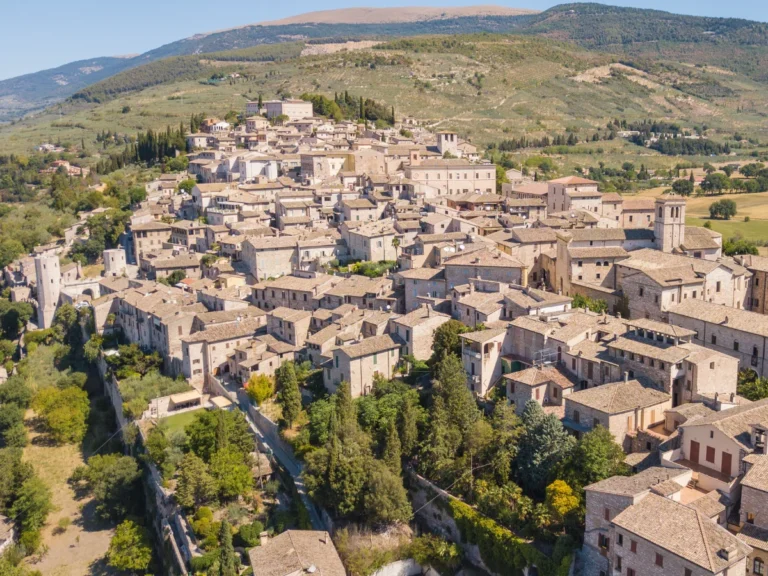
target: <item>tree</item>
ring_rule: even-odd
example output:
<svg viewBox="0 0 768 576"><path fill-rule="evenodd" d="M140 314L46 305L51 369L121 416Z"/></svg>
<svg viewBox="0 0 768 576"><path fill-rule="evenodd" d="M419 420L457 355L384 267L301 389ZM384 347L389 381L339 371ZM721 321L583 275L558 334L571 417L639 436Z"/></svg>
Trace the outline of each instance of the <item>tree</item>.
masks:
<svg viewBox="0 0 768 576"><path fill-rule="evenodd" d="M734 200L726 199L722 199L711 204L709 208L710 216L712 218L722 218L728 220L737 214L737 206Z"/></svg>
<svg viewBox="0 0 768 576"><path fill-rule="evenodd" d="M185 429L187 436L189 449L205 462L209 462L214 453L224 448L222 442L244 456L254 451L254 441L247 422L243 413L239 411L205 411L197 411L193 420Z"/></svg>
<svg viewBox="0 0 768 576"><path fill-rule="evenodd" d="M250 468L247 464L243 454L239 452L233 447L226 447L213 454L210 463L210 473L217 483L219 495L224 499L231 499L249 492L253 487L253 476Z"/></svg>
<svg viewBox="0 0 768 576"><path fill-rule="evenodd" d="M48 515L54 508L52 502L52 494L50 489L39 477L31 476L22 483L11 508L9 516L17 518L23 532L38 532L43 526Z"/></svg>
<svg viewBox="0 0 768 576"><path fill-rule="evenodd" d="M457 427L461 434L462 440L466 440L473 424L480 416L476 403L466 383L466 374L458 357L452 353L443 357L436 366L435 374L436 378L436 387L443 398L448 416L450 422Z"/></svg>
<svg viewBox="0 0 768 576"><path fill-rule="evenodd" d="M701 184L701 189L708 192L719 193L732 188L732 182L725 174L719 173L709 173L704 179Z"/></svg>
<svg viewBox="0 0 768 576"><path fill-rule="evenodd" d="M278 401L282 407L282 418L285 424L290 428L299 416L302 407L301 398L298 382L293 362L287 362L278 369L276 376L279 389L278 397Z"/></svg>
<svg viewBox="0 0 768 576"><path fill-rule="evenodd" d="M400 475L402 470L401 457L401 445L397 430L396 423L390 419L387 429L384 446L382 454L382 459L390 470L396 475Z"/></svg>
<svg viewBox="0 0 768 576"><path fill-rule="evenodd" d="M623 475L629 471L624 463L625 454L622 449L616 442L609 430L599 424L579 440L570 456L562 462L558 477L564 479L572 486L581 488L612 476Z"/></svg>
<svg viewBox="0 0 768 576"><path fill-rule="evenodd" d="M406 491L399 475L394 474L383 462L375 460L366 466L367 478L363 498L363 514L368 521L374 524L391 524L397 522L407 522L412 514L412 510L408 500Z"/></svg>
<svg viewBox="0 0 768 576"><path fill-rule="evenodd" d="M728 238L723 245L723 254L727 256L742 255L746 254L757 255L759 254L758 248L754 242L741 238Z"/></svg>
<svg viewBox="0 0 768 576"><path fill-rule="evenodd" d="M230 524L227 520L222 520L219 534L220 550L219 559L219 567L218 576L238 576L238 567L239 563L236 557L232 541L232 532Z"/></svg>
<svg viewBox="0 0 768 576"><path fill-rule="evenodd" d="M181 506L188 509L197 508L216 499L218 489L216 480L211 476L204 461L193 453L187 453L180 464L175 496Z"/></svg>
<svg viewBox="0 0 768 576"><path fill-rule="evenodd" d="M192 189L197 185L197 181L193 179L185 179L178 183L178 188L179 192L191 193Z"/></svg>
<svg viewBox="0 0 768 576"><path fill-rule="evenodd" d="M94 363L98 360L103 342L103 338L101 335L94 333L84 345L83 350L84 356L89 363Z"/></svg>
<svg viewBox="0 0 768 576"><path fill-rule="evenodd" d="M555 467L570 454L574 445L575 439L565 431L562 424L554 414L545 414L541 406L535 400L531 400L526 403L522 418L524 429L520 437L518 454L516 459L517 475L520 484L527 493L534 494L542 494L544 488L550 480Z"/></svg>
<svg viewBox="0 0 768 576"><path fill-rule="evenodd" d="M138 574L144 574L148 569L152 559L152 549L148 533L145 529L131 520L126 520L117 526L115 533L111 540L107 554L107 559L109 566L118 570Z"/></svg>
<svg viewBox="0 0 768 576"><path fill-rule="evenodd" d="M406 398L401 407L398 425L401 449L402 453L407 456L412 455L418 441L418 427L416 410L413 403Z"/></svg>
<svg viewBox="0 0 768 576"><path fill-rule="evenodd" d="M551 517L559 524L563 523L566 516L578 508L579 503L579 499L573 492L572 488L565 482L561 480L556 480L549 484L546 488L545 504Z"/></svg>
<svg viewBox="0 0 768 576"><path fill-rule="evenodd" d="M245 386L246 393L248 394L249 398L259 406L266 400L272 397L275 392L275 387L270 377L263 374L253 374Z"/></svg>
<svg viewBox="0 0 768 576"><path fill-rule="evenodd" d="M51 436L57 444L74 443L80 442L84 438L87 428L87 418L90 411L90 404L87 393L83 390L76 387L70 387L62 390L55 387L42 388L35 397L32 407L41 418Z"/></svg>
<svg viewBox="0 0 768 576"><path fill-rule="evenodd" d="M511 406L505 402L496 402L491 419L491 424L493 431L493 437L488 458L492 465L498 483L502 485L508 483L511 472L513 460L517 452L517 445L519 437L522 432L522 428L520 420Z"/></svg>
<svg viewBox="0 0 768 576"><path fill-rule="evenodd" d="M738 394L752 401L758 401L768 397L768 378L756 377L742 380L740 377L737 389Z"/></svg>
<svg viewBox="0 0 768 576"><path fill-rule="evenodd" d="M130 456L117 454L93 455L88 461L87 465L76 468L71 477L71 481L77 484L84 484L85 488L92 494L96 502L96 511L103 518L107 518L118 521L126 517L135 508L139 487L141 472L135 459Z"/></svg>
<svg viewBox="0 0 768 576"><path fill-rule="evenodd" d="M690 180L684 179L678 179L673 182L672 188L675 193L682 196L689 196L693 193L694 189L694 182Z"/></svg>
<svg viewBox="0 0 768 576"><path fill-rule="evenodd" d="M438 327L434 332L433 351L431 362L434 363L438 361L446 354L456 354L457 356L461 354L461 343L459 335L473 330L461 322L452 319Z"/></svg>

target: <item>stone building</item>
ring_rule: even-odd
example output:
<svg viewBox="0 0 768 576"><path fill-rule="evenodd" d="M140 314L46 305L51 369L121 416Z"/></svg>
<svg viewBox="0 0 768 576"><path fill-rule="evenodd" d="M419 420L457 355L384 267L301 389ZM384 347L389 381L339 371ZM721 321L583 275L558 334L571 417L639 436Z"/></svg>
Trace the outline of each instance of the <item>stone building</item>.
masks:
<svg viewBox="0 0 768 576"><path fill-rule="evenodd" d="M535 366L521 371L504 374L504 379L506 383L506 397L514 406L515 412L521 416L528 401L535 401L544 408L564 406L564 401L573 391L575 382L569 375L552 366Z"/></svg>
<svg viewBox="0 0 768 576"><path fill-rule="evenodd" d="M392 333L398 335L404 342L402 355L412 355L418 360L428 360L431 356L435 330L450 319L449 315L437 312L427 304L423 305L405 315L392 320Z"/></svg>
<svg viewBox="0 0 768 576"><path fill-rule="evenodd" d="M377 374L386 379L391 379L400 360L402 342L399 338L386 334L365 339L334 350L333 356L324 370L324 383L329 392L334 393L341 382L345 381L350 383L352 398L369 394L373 390L374 376Z"/></svg>
<svg viewBox="0 0 768 576"><path fill-rule="evenodd" d="M768 348L768 322L764 315L754 312L750 312L700 300L687 300L669 309L669 323L694 331L693 342L699 345L736 358L739 362L739 369L752 369L760 376L768 375L768 365L766 361L766 352Z"/></svg>
<svg viewBox="0 0 768 576"><path fill-rule="evenodd" d="M564 425L578 437L600 425L610 431L619 446L626 446L627 435L639 430L648 429L664 420L664 411L671 408L671 396L647 383L635 379L627 380L616 382L574 392L565 398L565 410Z"/></svg>

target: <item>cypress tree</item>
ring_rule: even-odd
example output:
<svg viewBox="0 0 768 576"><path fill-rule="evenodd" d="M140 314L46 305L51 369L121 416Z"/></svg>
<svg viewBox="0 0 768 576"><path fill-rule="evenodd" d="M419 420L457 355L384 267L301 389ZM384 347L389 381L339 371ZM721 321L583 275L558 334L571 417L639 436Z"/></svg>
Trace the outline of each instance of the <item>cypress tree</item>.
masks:
<svg viewBox="0 0 768 576"><path fill-rule="evenodd" d="M384 447L382 455L382 459L389 469L395 474L399 476L401 473L401 443L394 420L390 420L387 430Z"/></svg>
<svg viewBox="0 0 768 576"><path fill-rule="evenodd" d="M277 379L280 390L278 396L278 400L282 407L282 418L288 427L291 427L299 415L301 408L301 395L293 363L291 362L283 365L279 370Z"/></svg>
<svg viewBox="0 0 768 576"><path fill-rule="evenodd" d="M238 576L237 561L232 542L232 534L230 525L228 521L224 520L221 524L219 535L219 539L221 544L219 563L219 576Z"/></svg>

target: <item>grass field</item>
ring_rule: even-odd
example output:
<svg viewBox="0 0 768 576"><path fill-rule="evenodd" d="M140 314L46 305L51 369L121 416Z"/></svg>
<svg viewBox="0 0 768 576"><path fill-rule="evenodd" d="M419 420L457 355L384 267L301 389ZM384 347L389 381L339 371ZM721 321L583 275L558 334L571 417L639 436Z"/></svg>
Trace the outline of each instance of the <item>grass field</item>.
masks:
<svg viewBox="0 0 768 576"><path fill-rule="evenodd" d="M183 431L186 426L193 421L198 410L192 410L194 411L185 412L164 418L160 421L167 425L169 432L179 431Z"/></svg>
<svg viewBox="0 0 768 576"><path fill-rule="evenodd" d="M685 222L691 226L702 226L707 222L711 222L713 230L722 234L724 239L740 236L746 239L754 241L764 241L768 242L768 220L759 221L753 220L745 223L737 218L729 221L704 219L702 218L688 217Z"/></svg>

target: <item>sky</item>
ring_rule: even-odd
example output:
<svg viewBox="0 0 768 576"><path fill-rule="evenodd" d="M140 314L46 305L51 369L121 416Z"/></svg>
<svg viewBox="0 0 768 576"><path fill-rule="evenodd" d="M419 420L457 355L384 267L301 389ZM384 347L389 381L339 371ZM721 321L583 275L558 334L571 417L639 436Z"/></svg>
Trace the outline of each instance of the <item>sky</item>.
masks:
<svg viewBox="0 0 768 576"><path fill-rule="evenodd" d="M62 65L74 61L97 57L140 53L194 34L282 18L316 10L356 7L439 6L462 6L474 4L494 4L513 7L543 10L562 2L546 0L345 0L270 2L265 0L229 3L226 8L206 0L133 0L129 3L88 0L70 0L64 8L60 0L37 0L31 6L20 0L6 0L2 9L3 31L0 35L0 80ZM768 22L768 3L764 0L636 0L610 0L605 2L616 5L658 9L685 14L744 18Z"/></svg>

